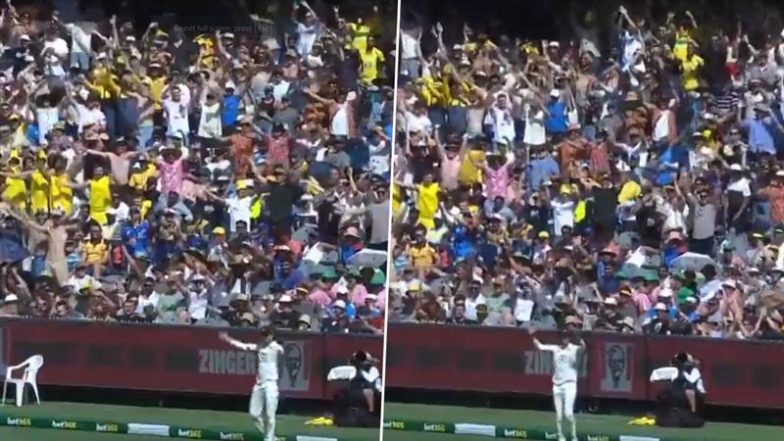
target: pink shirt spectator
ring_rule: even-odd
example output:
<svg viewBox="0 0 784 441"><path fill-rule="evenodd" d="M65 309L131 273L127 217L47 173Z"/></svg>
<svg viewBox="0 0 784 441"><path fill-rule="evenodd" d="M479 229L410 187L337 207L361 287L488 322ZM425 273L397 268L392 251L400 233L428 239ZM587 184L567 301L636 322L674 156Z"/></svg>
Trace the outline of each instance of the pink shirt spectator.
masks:
<svg viewBox="0 0 784 441"><path fill-rule="evenodd" d="M364 305L366 298L368 294L367 290L363 284L357 284L350 293L350 298L353 304L358 305Z"/></svg>
<svg viewBox="0 0 784 441"><path fill-rule="evenodd" d="M598 145L593 147L590 151L590 159L592 170L595 173L601 172L610 173L610 164L609 157L606 144L601 143Z"/></svg>
<svg viewBox="0 0 784 441"><path fill-rule="evenodd" d="M183 158L180 158L171 163L162 160L158 161L157 165L160 171L161 179L161 190L163 194L174 192L181 194L185 174Z"/></svg>
<svg viewBox="0 0 784 441"><path fill-rule="evenodd" d="M283 136L276 138L269 136L266 139L267 152L266 157L266 162L271 165L281 165L287 169L289 166L290 144L291 142L289 137Z"/></svg>
<svg viewBox="0 0 784 441"><path fill-rule="evenodd" d="M316 289L310 293L308 297L310 301L322 306L325 307L331 304L333 296L321 289Z"/></svg>
<svg viewBox="0 0 784 441"><path fill-rule="evenodd" d="M458 188L458 174L462 161L460 156L456 156L452 159L450 159L446 156L442 157L441 172L441 187L447 190L454 190Z"/></svg>
<svg viewBox="0 0 784 441"><path fill-rule="evenodd" d="M649 297L646 293L641 291L637 291L633 296L633 300L639 312L643 313L651 309L652 305L651 299Z"/></svg>
<svg viewBox="0 0 784 441"><path fill-rule="evenodd" d="M487 197L492 200L498 197L507 198L508 192L508 188L510 185L510 179L507 166L503 166L497 169L493 169L489 167L486 168L487 184L486 189Z"/></svg>

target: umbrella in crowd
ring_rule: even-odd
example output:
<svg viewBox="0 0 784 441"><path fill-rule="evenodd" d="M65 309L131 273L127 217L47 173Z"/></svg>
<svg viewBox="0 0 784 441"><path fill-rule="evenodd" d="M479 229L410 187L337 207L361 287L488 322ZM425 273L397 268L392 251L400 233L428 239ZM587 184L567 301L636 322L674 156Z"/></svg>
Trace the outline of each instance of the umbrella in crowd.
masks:
<svg viewBox="0 0 784 441"><path fill-rule="evenodd" d="M673 260L670 264L671 269L686 271L687 270L698 271L707 266L717 267L717 264L710 256L703 254L691 252L687 252L680 255Z"/></svg>
<svg viewBox="0 0 784 441"><path fill-rule="evenodd" d="M784 129L781 97L784 90L784 40L781 19L762 22L740 4L728 4L727 10L668 11L648 3L625 7L612 2L564 6L556 40L531 40L503 16L494 17L491 25L458 22L460 15L402 14L395 165L393 177L390 320L444 324L576 329L739 338L782 339L784 244ZM773 7L770 16L781 17L780 10Z"/></svg>
<svg viewBox="0 0 784 441"><path fill-rule="evenodd" d="M378 250L365 249L360 251L350 257L347 264L351 266L362 267L378 268L387 262L387 252Z"/></svg>
<svg viewBox="0 0 784 441"><path fill-rule="evenodd" d="M284 20L262 12L197 35L185 32L192 27L170 15L141 27L129 17L103 15L99 8L69 19L57 12L20 11L10 1L0 18L2 51L0 59L0 192L2 196L0 242L0 315L132 322L255 327L271 325L286 329L378 333L384 328L385 278L374 259L361 258L387 249L395 31L395 3L354 1L347 11L328 5L322 10L298 0Z"/></svg>

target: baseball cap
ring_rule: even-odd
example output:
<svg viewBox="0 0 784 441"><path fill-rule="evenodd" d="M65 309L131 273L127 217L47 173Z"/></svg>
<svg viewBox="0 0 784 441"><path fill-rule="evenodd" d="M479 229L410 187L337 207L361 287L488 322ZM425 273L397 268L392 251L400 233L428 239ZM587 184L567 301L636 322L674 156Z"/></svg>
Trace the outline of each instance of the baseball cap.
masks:
<svg viewBox="0 0 784 441"><path fill-rule="evenodd" d="M345 301L341 300L338 300L333 303L333 307L335 308L339 308L340 309L345 310L346 306L346 305Z"/></svg>

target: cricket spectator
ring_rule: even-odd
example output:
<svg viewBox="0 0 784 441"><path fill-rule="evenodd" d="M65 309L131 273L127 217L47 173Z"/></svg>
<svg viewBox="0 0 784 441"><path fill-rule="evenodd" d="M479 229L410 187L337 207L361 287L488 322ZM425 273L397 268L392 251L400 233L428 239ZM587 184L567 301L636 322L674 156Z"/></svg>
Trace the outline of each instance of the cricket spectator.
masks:
<svg viewBox="0 0 784 441"><path fill-rule="evenodd" d="M24 9L9 1L0 14L0 154L1 158L0 315L135 323L254 327L268 326L309 331L382 333L384 324L391 146L396 3L355 1L345 10L320 1L318 10L303 0L278 3L283 9L249 15L244 6L225 14L233 25L189 23L180 15L169 14L140 28L134 17L110 15L95 7L77 17L46 8Z"/></svg>
<svg viewBox="0 0 784 441"><path fill-rule="evenodd" d="M784 135L782 97L784 90L784 22L779 8L769 5L756 12L736 2L723 9L668 9L659 2L624 5L618 2L559 2L557 11L540 11L558 24L546 40L530 38L536 27L514 26L500 13L480 24L468 5L456 5L453 15L442 8L404 10L398 101L391 254L390 321L457 325L555 328L742 339L784 339L784 201ZM544 8L531 3L519 7Z"/></svg>

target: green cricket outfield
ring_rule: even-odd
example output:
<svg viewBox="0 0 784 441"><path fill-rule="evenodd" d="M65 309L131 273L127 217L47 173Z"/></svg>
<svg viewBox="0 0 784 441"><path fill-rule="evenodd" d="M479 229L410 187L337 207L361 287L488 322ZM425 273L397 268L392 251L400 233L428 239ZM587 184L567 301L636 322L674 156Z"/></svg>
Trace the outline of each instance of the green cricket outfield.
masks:
<svg viewBox="0 0 784 441"><path fill-rule="evenodd" d="M488 437L520 439L543 441L554 439L555 429L554 412L459 407L412 404L386 403L384 411L384 441L476 441ZM700 429L676 429L645 426L636 426L627 424L633 417L615 415L577 414L579 441L779 441L784 440L784 427L713 422Z"/></svg>

